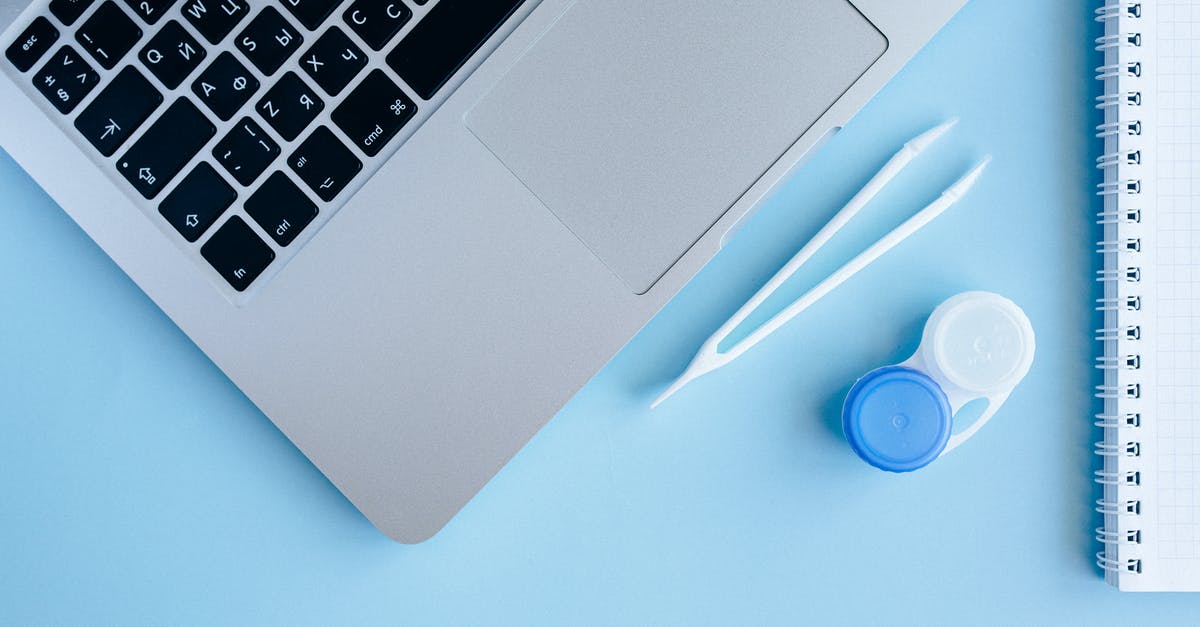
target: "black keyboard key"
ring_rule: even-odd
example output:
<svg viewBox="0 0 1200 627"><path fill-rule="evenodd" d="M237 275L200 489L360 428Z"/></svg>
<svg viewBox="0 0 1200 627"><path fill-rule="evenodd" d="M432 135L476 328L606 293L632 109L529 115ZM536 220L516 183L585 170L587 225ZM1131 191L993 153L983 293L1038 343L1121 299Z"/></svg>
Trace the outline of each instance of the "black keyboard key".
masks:
<svg viewBox="0 0 1200 627"><path fill-rule="evenodd" d="M332 113L332 120L361 150L371 157L377 155L385 145L417 113L417 107L400 88L385 75L383 71L377 69L370 72L361 84L354 89Z"/></svg>
<svg viewBox="0 0 1200 627"><path fill-rule="evenodd" d="M230 52L221 52L211 65L202 72L192 85L192 91L223 121L229 120L250 98L258 90L260 83L249 70L242 65Z"/></svg>
<svg viewBox="0 0 1200 627"><path fill-rule="evenodd" d="M475 0L441 0L424 16L387 57L387 64L422 98L428 100L456 73L525 0L493 0L486 2Z"/></svg>
<svg viewBox="0 0 1200 627"><path fill-rule="evenodd" d="M125 0L125 2L134 13L138 15L149 24L154 24L158 22L161 17L167 13L177 0Z"/></svg>
<svg viewBox="0 0 1200 627"><path fill-rule="evenodd" d="M277 171L271 175L255 193L245 201L245 211L281 246L288 246L299 234L318 214L317 206L284 174Z"/></svg>
<svg viewBox="0 0 1200 627"><path fill-rule="evenodd" d="M90 53L103 68L112 69L121 58L131 50L141 36L142 32L138 25L121 10L115 2L109 0L100 6L80 27L75 37L82 47Z"/></svg>
<svg viewBox="0 0 1200 627"><path fill-rule="evenodd" d="M139 59L167 88L174 89L202 62L206 55L205 49L175 20L171 20L159 31L139 53Z"/></svg>
<svg viewBox="0 0 1200 627"><path fill-rule="evenodd" d="M324 201L329 202L341 191L362 168L362 162L346 147L340 142L328 128L320 126L289 156L289 165L306 184Z"/></svg>
<svg viewBox="0 0 1200 627"><path fill-rule="evenodd" d="M246 117L239 121L214 147L212 152L217 161L242 185L250 185L275 159L280 153L280 147L269 138L265 131L250 118Z"/></svg>
<svg viewBox="0 0 1200 627"><path fill-rule="evenodd" d="M324 102L293 72L286 72L258 103L256 108L261 116L287 141L292 141L307 127L324 108Z"/></svg>
<svg viewBox="0 0 1200 627"><path fill-rule="evenodd" d="M254 233L250 227L239 216L234 216L218 229L214 234L201 248L201 254L226 281L237 291L244 291L269 265L275 258L275 252Z"/></svg>
<svg viewBox="0 0 1200 627"><path fill-rule="evenodd" d="M104 156L111 156L137 128L143 124L163 101L163 97L148 80L132 67L127 66L111 81L83 111L73 124L89 142Z"/></svg>
<svg viewBox="0 0 1200 627"><path fill-rule="evenodd" d="M343 20L355 32L375 51L381 50L412 17L412 12L400 0L356 0L343 14Z"/></svg>
<svg viewBox="0 0 1200 627"><path fill-rule="evenodd" d="M216 44L226 37L249 12L249 5L243 0L186 0L181 10L183 15L209 43Z"/></svg>
<svg viewBox="0 0 1200 627"><path fill-rule="evenodd" d="M13 65L21 72L25 72L32 68L50 48L59 37L59 31L44 17L38 16L31 23L6 50L6 56Z"/></svg>
<svg viewBox="0 0 1200 627"><path fill-rule="evenodd" d="M316 29L335 9L342 0L282 0L282 4L310 31Z"/></svg>
<svg viewBox="0 0 1200 627"><path fill-rule="evenodd" d="M215 134L216 128L188 98L179 98L161 115L118 161L118 170L147 200L155 197L169 182Z"/></svg>
<svg viewBox="0 0 1200 627"><path fill-rule="evenodd" d="M303 56L300 65L309 76L324 90L332 96L338 95L358 74L367 63L366 56L339 28L333 27L323 34Z"/></svg>
<svg viewBox="0 0 1200 627"><path fill-rule="evenodd" d="M51 103L59 112L65 114L71 112L79 103L100 81L99 74L91 68L77 52L69 46L63 46L33 77L33 84Z"/></svg>
<svg viewBox="0 0 1200 627"><path fill-rule="evenodd" d="M236 199L238 193L206 162L201 162L164 198L158 210L176 230L189 242L195 242Z"/></svg>
<svg viewBox="0 0 1200 627"><path fill-rule="evenodd" d="M52 0L49 4L49 11L64 24L68 26L72 25L94 2L94 0Z"/></svg>
<svg viewBox="0 0 1200 627"><path fill-rule="evenodd" d="M269 6L259 13L242 32L234 43L243 53L263 74L271 75L299 48L303 41L301 35L294 30L277 10Z"/></svg>

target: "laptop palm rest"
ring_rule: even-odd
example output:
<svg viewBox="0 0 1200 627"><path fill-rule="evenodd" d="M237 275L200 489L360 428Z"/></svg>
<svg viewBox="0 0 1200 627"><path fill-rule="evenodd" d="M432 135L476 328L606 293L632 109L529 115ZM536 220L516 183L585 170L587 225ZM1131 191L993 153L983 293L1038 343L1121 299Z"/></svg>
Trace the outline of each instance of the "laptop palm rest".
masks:
<svg viewBox="0 0 1200 627"><path fill-rule="evenodd" d="M736 4L723 0L580 0L563 15L465 117L469 128L541 202L635 293L644 294L736 201L886 50L887 40L846 0L764 0Z"/></svg>

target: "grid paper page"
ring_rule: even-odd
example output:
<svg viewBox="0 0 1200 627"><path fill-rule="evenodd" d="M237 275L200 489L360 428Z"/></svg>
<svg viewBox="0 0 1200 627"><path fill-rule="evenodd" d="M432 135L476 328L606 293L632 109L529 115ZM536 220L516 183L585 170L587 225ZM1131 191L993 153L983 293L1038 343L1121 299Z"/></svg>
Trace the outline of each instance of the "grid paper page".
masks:
<svg viewBox="0 0 1200 627"><path fill-rule="evenodd" d="M1154 211L1156 241L1149 243L1154 300L1150 305L1154 321L1152 415L1148 417L1152 431L1152 475L1147 478L1151 498L1146 500L1148 529L1145 578L1159 589L1188 589L1200 584L1200 469L1200 180L1200 1L1162 0L1153 4L1154 16L1153 71L1153 174L1149 182Z"/></svg>

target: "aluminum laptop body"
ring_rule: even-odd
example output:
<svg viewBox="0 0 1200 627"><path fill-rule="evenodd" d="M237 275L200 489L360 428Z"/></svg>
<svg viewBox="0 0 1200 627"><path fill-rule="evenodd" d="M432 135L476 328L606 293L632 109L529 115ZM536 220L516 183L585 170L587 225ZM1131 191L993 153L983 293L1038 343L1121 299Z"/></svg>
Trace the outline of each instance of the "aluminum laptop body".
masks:
<svg viewBox="0 0 1200 627"><path fill-rule="evenodd" d="M508 7L466 0L114 0L1 0L0 144L377 527L399 542L420 542L438 531L719 249L722 238L826 134L842 125L959 9L965 0L758 0L742 4L709 0L495 0ZM255 87L241 105L229 85ZM476 42L450 41L462 32L475 33ZM448 58L425 65L430 49Z"/></svg>

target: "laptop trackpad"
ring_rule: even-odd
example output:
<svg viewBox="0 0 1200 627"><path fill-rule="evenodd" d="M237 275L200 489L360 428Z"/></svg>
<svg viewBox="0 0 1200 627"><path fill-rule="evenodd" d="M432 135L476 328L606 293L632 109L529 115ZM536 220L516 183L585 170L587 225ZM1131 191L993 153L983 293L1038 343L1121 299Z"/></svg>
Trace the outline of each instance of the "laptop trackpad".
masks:
<svg viewBox="0 0 1200 627"><path fill-rule="evenodd" d="M886 38L845 0L760 0L742 3L719 0L580 0L518 61L509 73L468 113L467 124L474 134L585 244L637 294L645 293L886 49Z"/></svg>

